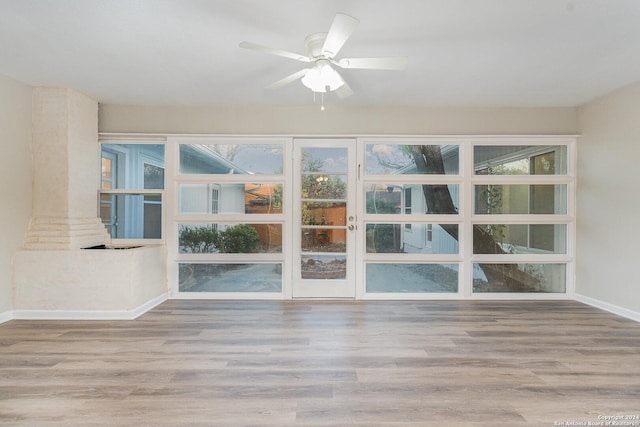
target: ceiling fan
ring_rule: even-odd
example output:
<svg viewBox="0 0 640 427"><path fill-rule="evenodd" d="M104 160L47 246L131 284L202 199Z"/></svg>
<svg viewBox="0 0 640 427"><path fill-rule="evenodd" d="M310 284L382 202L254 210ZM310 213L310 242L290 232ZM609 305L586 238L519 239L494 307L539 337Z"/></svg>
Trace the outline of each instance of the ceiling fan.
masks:
<svg viewBox="0 0 640 427"><path fill-rule="evenodd" d="M405 70L409 60L405 57L349 58L336 59L337 54L359 24L359 20L347 14L337 13L334 18L328 33L317 33L308 36L305 40L308 56L269 47L249 42L242 42L239 46L243 48L287 58L311 64L310 66L294 73L267 86L266 89L278 89L296 80L301 79L302 83L314 92L320 92L335 91L340 98L346 98L354 93L334 67L345 69L394 70Z"/></svg>

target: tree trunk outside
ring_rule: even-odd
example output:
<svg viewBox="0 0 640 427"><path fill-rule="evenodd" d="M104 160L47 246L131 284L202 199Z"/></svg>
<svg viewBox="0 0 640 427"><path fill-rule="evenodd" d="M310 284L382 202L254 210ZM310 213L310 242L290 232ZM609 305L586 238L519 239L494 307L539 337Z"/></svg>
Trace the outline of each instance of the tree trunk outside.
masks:
<svg viewBox="0 0 640 427"><path fill-rule="evenodd" d="M517 264L483 264L482 269L489 282L505 284L505 291L529 291L534 290L538 280L532 276L519 270ZM434 174L445 175L444 163L440 146L434 145L412 145L410 151L419 173L424 174ZM421 185L426 202L428 214L454 214L458 213L447 185L438 184L434 185ZM504 254L505 252L495 239L480 226L474 224L473 239L474 253L491 254ZM457 226L450 224L441 224L442 228L455 239L459 239Z"/></svg>

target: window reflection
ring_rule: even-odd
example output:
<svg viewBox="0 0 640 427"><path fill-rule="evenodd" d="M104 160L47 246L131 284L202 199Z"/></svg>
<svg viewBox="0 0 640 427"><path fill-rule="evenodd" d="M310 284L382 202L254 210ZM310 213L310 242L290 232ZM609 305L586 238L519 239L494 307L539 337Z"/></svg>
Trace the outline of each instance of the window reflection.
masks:
<svg viewBox="0 0 640 427"><path fill-rule="evenodd" d="M459 203L459 184L440 185L418 184L389 184L377 183L368 185L365 191L366 213L371 214L423 215L428 214L457 214Z"/></svg>
<svg viewBox="0 0 640 427"><path fill-rule="evenodd" d="M239 175L261 174L278 175L283 173L283 144L180 144L180 174L230 174Z"/></svg>
<svg viewBox="0 0 640 427"><path fill-rule="evenodd" d="M406 144L367 144L365 149L366 163L366 173L370 175L393 174L403 174L407 175L424 174L457 175L459 171L459 145L428 145Z"/></svg>
<svg viewBox="0 0 640 427"><path fill-rule="evenodd" d="M458 264L416 264L366 263L366 291L374 293L454 293L458 291Z"/></svg>
<svg viewBox="0 0 640 427"><path fill-rule="evenodd" d="M179 184L179 213L186 214L276 214L282 213L283 193L283 184L259 183L204 183L202 184Z"/></svg>
<svg viewBox="0 0 640 427"><path fill-rule="evenodd" d="M269 263L253 264L249 263L241 264L207 263L179 263L179 292L282 292L282 263Z"/></svg>
<svg viewBox="0 0 640 427"><path fill-rule="evenodd" d="M209 224L180 224L178 228L178 235L179 253L282 253L282 224L229 224L211 223Z"/></svg>
<svg viewBox="0 0 640 427"><path fill-rule="evenodd" d="M539 292L550 293L561 293L566 291L566 264L536 264L532 263L514 264L502 264L483 263L474 265L473 274L473 292L512 292L535 293Z"/></svg>
<svg viewBox="0 0 640 427"><path fill-rule="evenodd" d="M474 146L474 170L477 175L563 175L567 173L567 155L566 146L490 146Z"/></svg>
<svg viewBox="0 0 640 427"><path fill-rule="evenodd" d="M567 204L567 188L566 184L550 185L535 185L518 184L514 185L474 185L475 199L475 214L566 214Z"/></svg>
<svg viewBox="0 0 640 427"><path fill-rule="evenodd" d="M566 253L566 224L475 224L474 229L474 254L509 254ZM495 244L487 245L481 242L483 235L489 235Z"/></svg>
<svg viewBox="0 0 640 427"><path fill-rule="evenodd" d="M346 256L332 255L303 255L301 261L301 278L304 279L337 280L346 278Z"/></svg>
<svg viewBox="0 0 640 427"><path fill-rule="evenodd" d="M336 202L332 203L326 202L303 202L301 206L301 210L302 226L322 226L326 225L341 226L346 225L346 213L347 209L346 202Z"/></svg>
<svg viewBox="0 0 640 427"><path fill-rule="evenodd" d="M344 228L340 229L330 228L307 228L303 227L301 234L301 247L303 252L346 252L346 231Z"/></svg>
<svg viewBox="0 0 640 427"><path fill-rule="evenodd" d="M366 225L366 253L395 253L418 254L453 254L458 253L458 224L436 224L412 223L410 228L405 224L387 224L378 223Z"/></svg>

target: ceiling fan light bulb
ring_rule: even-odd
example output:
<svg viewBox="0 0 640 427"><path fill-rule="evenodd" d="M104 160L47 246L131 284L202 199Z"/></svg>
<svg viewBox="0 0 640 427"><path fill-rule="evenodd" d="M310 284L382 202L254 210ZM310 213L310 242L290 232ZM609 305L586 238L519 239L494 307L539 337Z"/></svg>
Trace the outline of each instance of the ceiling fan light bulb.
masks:
<svg viewBox="0 0 640 427"><path fill-rule="evenodd" d="M341 87L345 83L341 76L330 66L330 65L326 64L321 67L320 71L320 75L323 81L325 86L329 86L331 92Z"/></svg>
<svg viewBox="0 0 640 427"><path fill-rule="evenodd" d="M301 80L304 86L310 89L314 92L326 92L326 87L324 86L320 71L317 67L313 67L315 68L310 69Z"/></svg>
<svg viewBox="0 0 640 427"><path fill-rule="evenodd" d="M309 70L301 80L303 84L314 92L326 92L327 90L332 91L337 89L345 83L341 76L325 61L321 62L319 61L313 68Z"/></svg>

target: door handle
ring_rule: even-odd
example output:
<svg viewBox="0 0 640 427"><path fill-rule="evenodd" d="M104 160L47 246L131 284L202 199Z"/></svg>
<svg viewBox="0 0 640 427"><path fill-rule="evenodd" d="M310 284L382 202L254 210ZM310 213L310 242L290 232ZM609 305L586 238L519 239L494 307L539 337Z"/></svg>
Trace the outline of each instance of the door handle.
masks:
<svg viewBox="0 0 640 427"><path fill-rule="evenodd" d="M351 225L348 226L348 230L353 231L355 227L352 223Z"/></svg>

